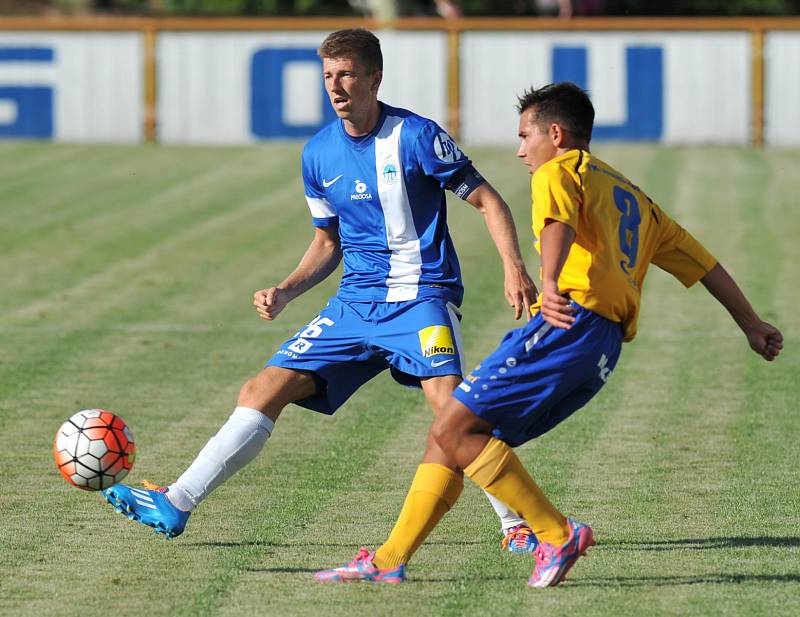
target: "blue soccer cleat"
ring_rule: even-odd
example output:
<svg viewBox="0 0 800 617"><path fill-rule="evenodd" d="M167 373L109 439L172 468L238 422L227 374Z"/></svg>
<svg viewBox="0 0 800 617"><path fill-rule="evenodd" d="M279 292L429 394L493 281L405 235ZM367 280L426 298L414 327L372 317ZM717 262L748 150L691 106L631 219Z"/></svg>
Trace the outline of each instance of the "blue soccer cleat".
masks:
<svg viewBox="0 0 800 617"><path fill-rule="evenodd" d="M538 540L530 527L524 524L521 524L505 530L505 534L500 546L510 552L516 552L523 553L532 552L538 547Z"/></svg>
<svg viewBox="0 0 800 617"><path fill-rule="evenodd" d="M178 536L183 532L191 512L181 510L172 505L166 497L167 488L159 488L149 482L144 482L146 489L135 488L122 484L117 484L102 491L105 498L120 513L133 520L154 528L156 532L164 535L168 538L173 538Z"/></svg>
<svg viewBox="0 0 800 617"><path fill-rule="evenodd" d="M373 564L374 552L370 552L363 546L356 557L351 563L336 568L315 572L315 580L323 582L346 582L362 580L371 582L392 583L400 583L406 581L405 564L390 568L382 569Z"/></svg>
<svg viewBox="0 0 800 617"><path fill-rule="evenodd" d="M566 576L579 557L585 555L587 549L595 544L592 527L568 517L567 521L570 529L570 535L566 543L560 546L556 546L541 540L535 552L536 562L531 576L527 585L534 587L545 587L558 585Z"/></svg>

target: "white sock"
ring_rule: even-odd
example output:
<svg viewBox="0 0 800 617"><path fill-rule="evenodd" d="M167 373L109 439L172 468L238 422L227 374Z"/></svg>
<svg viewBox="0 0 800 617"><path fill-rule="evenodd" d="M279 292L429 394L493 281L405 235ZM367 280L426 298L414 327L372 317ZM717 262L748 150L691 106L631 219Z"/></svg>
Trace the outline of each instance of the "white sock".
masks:
<svg viewBox="0 0 800 617"><path fill-rule="evenodd" d="M527 522L522 518L521 518L506 505L488 492L484 491L485 494L498 516L501 524L501 531L505 534L506 530L518 525L524 525L529 526Z"/></svg>
<svg viewBox="0 0 800 617"><path fill-rule="evenodd" d="M190 466L173 484L168 487L167 498L174 506L182 510L191 511L215 489L242 468L260 453L274 427L274 422L258 410L246 407L236 407L233 413L216 435L209 440Z"/></svg>

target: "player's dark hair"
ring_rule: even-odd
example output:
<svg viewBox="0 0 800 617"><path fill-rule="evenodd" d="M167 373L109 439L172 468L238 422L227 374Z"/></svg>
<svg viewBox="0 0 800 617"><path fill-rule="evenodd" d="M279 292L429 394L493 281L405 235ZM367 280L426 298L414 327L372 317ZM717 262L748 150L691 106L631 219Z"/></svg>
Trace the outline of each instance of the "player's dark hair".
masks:
<svg viewBox="0 0 800 617"><path fill-rule="evenodd" d="M371 72L383 70L383 59L379 39L371 32L363 28L354 28L338 30L328 35L322 43L317 52L320 58L355 58Z"/></svg>
<svg viewBox="0 0 800 617"><path fill-rule="evenodd" d="M553 123L557 123L570 132L577 138L590 142L595 112L588 94L573 82L559 82L550 84L538 89L531 88L518 97L517 111L521 115L530 110L533 114L533 122L540 128Z"/></svg>

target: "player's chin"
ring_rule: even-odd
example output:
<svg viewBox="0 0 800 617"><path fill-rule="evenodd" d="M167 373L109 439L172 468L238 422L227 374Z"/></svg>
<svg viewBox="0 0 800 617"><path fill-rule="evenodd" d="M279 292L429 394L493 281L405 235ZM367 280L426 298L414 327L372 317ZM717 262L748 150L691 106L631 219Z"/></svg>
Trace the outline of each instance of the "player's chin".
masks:
<svg viewBox="0 0 800 617"><path fill-rule="evenodd" d="M351 114L351 106L350 101L332 101L332 107L335 113L341 118L345 118Z"/></svg>

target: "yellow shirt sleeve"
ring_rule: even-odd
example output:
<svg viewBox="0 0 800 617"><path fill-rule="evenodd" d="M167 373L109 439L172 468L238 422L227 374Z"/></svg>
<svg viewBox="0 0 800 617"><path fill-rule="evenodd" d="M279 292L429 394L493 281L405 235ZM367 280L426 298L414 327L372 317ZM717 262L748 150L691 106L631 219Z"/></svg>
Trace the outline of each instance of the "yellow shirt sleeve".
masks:
<svg viewBox="0 0 800 617"><path fill-rule="evenodd" d="M653 214L661 229L659 245L652 259L652 263L676 277L686 287L690 287L704 276L718 263L710 252L688 232L668 216L657 206L653 204Z"/></svg>
<svg viewBox="0 0 800 617"><path fill-rule="evenodd" d="M539 169L532 177L531 186L533 200L532 209L532 227L537 240L548 220L560 221L578 232L580 211L583 199L577 176L570 173L569 169L562 165L547 165Z"/></svg>

